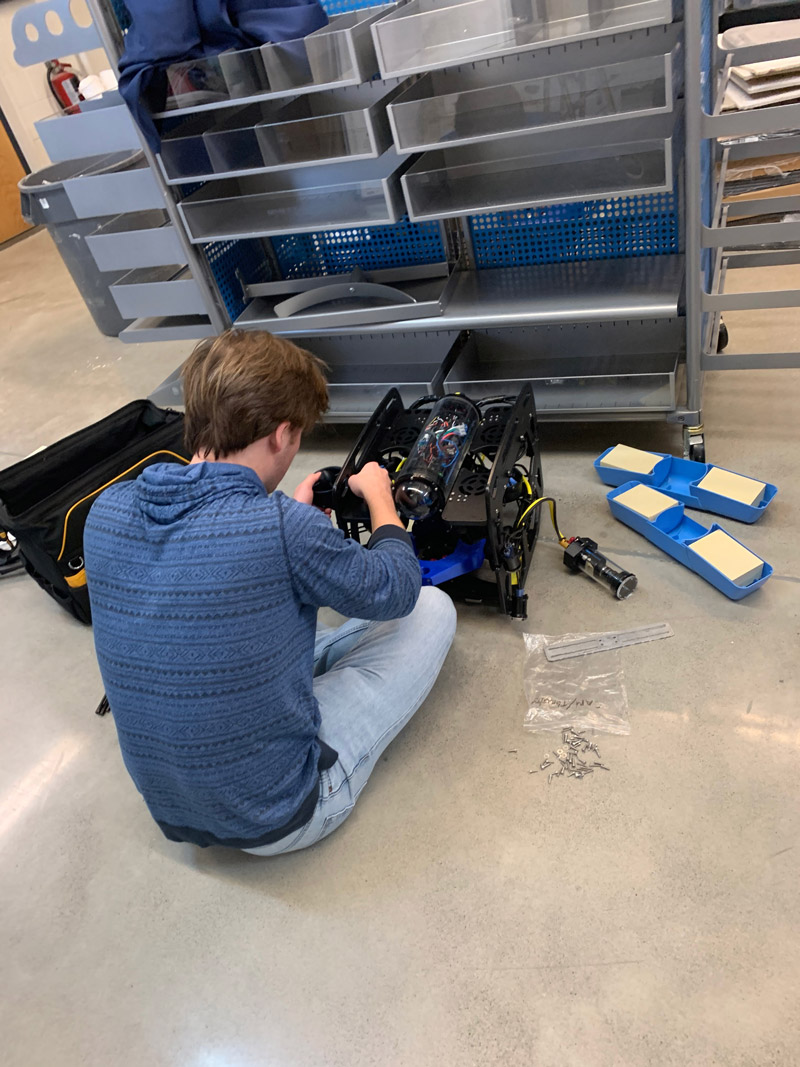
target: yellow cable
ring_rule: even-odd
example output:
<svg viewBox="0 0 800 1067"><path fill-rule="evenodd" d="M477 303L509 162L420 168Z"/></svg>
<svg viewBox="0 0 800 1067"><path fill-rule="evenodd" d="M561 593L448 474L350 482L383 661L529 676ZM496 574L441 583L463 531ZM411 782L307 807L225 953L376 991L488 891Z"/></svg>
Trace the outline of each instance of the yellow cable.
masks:
<svg viewBox="0 0 800 1067"><path fill-rule="evenodd" d="M529 504L517 521L516 526L520 526L524 520L533 508L545 501L549 502L549 507L552 524L560 544L564 547L568 542L560 530L557 524L555 514L555 505L552 499L545 497L541 497Z"/></svg>

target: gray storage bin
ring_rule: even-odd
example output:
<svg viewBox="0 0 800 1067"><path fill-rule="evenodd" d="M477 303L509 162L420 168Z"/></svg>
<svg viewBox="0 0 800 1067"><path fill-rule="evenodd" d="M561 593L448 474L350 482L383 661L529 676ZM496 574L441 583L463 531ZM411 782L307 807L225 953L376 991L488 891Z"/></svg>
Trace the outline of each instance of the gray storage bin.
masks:
<svg viewBox="0 0 800 1067"><path fill-rule="evenodd" d="M232 113L206 130L203 136L212 171L218 174L240 171L257 170L263 168L264 162L256 130L258 123L275 121L283 105L279 103L256 103Z"/></svg>
<svg viewBox="0 0 800 1067"><path fill-rule="evenodd" d="M213 170L208 154L203 135L208 125L208 118L197 116L171 129L161 132L161 142L159 154L162 171L168 182L177 183L205 176Z"/></svg>
<svg viewBox="0 0 800 1067"><path fill-rule="evenodd" d="M399 5L375 23L373 30L382 77L400 76L453 65L466 60L491 58L537 48L545 48L649 26L662 25L672 22L673 9L671 0L412 0Z"/></svg>
<svg viewBox="0 0 800 1067"><path fill-rule="evenodd" d="M380 15L380 9L366 8L331 17L330 23L302 39L262 45L261 52L271 90L286 92L298 89L360 84L377 73L378 67L370 26Z"/></svg>
<svg viewBox="0 0 800 1067"><path fill-rule="evenodd" d="M266 236L351 226L384 225L397 222L403 210L398 178L407 163L390 150L379 158L346 165L340 164L210 182L178 204L192 242Z"/></svg>
<svg viewBox="0 0 800 1067"><path fill-rule="evenodd" d="M46 226L98 329L107 336L117 336L129 321L120 315L110 292L110 286L121 276L118 270L106 268L96 262L88 245L87 237L104 221L103 217L80 218L74 209L66 189L67 182L92 175L119 176L112 173L135 163L140 154L126 152L80 159L58 163L27 176L19 182L22 215L28 221Z"/></svg>
<svg viewBox="0 0 800 1067"><path fill-rule="evenodd" d="M87 237L87 244L99 267L103 270L140 268L185 262L185 255L174 227L169 222L166 211L149 211L121 215L106 222Z"/></svg>
<svg viewBox="0 0 800 1067"><path fill-rule="evenodd" d="M536 132L424 153L403 176L403 187L410 218L419 221L568 202L662 193L674 188L675 170L672 149L674 114L647 119L629 119L614 125L612 134L600 125L550 131L545 142Z"/></svg>
<svg viewBox="0 0 800 1067"><path fill-rule="evenodd" d="M137 130L126 104L109 107L102 107L71 115L51 116L33 123L49 157L55 162L66 161L98 154L141 149L141 144Z"/></svg>
<svg viewBox="0 0 800 1067"><path fill-rule="evenodd" d="M177 315L138 318L120 334L119 339L125 343L132 344L168 341L195 341L215 335L216 331L206 315ZM157 389L150 397L156 404L180 406L183 402L180 378L175 385L164 389Z"/></svg>
<svg viewBox="0 0 800 1067"><path fill-rule="evenodd" d="M269 84L260 47L239 51L227 51L219 54L220 69L227 87L229 95L232 100L269 91Z"/></svg>
<svg viewBox="0 0 800 1067"><path fill-rule="evenodd" d="M172 114L216 109L238 101L253 102L258 98L280 98L345 85L358 85L371 79L379 70L370 25L385 13L385 7L373 7L333 16L327 25L303 38L261 45L258 59L251 48L238 52L230 51L173 64L166 70L171 92L166 111L155 114L155 118L168 117Z"/></svg>
<svg viewBox="0 0 800 1067"><path fill-rule="evenodd" d="M403 83L394 80L387 82L373 81L360 86L349 87L301 96L281 109L270 122L261 123L256 130L264 167L277 169L343 161L350 161L380 156L391 145L391 136L386 110L387 104L396 97Z"/></svg>
<svg viewBox="0 0 800 1067"><path fill-rule="evenodd" d="M391 387L398 387L405 403L409 404L430 391L430 385L442 362L458 336L458 331L421 331L413 334L395 332L378 336L370 333L302 336L294 339L299 346L310 351L324 360L328 366L330 406L329 419L365 421Z"/></svg>
<svg viewBox="0 0 800 1067"><path fill-rule="evenodd" d="M611 410L620 414L634 414L639 410L673 410L676 402L676 380L678 356L675 348L663 351L649 350L625 352L594 350L587 335L585 354L558 355L537 342L536 330L511 329L475 330L446 380L447 391L464 393L474 399L503 394L515 395L527 380L533 383L538 414L597 414ZM562 337L562 348L570 339Z"/></svg>
<svg viewBox="0 0 800 1067"><path fill-rule="evenodd" d="M388 111L398 152L416 152L495 139L533 131L549 136L553 129L609 123L637 116L662 114L672 109L674 97L673 52L543 76L537 54L531 53L427 74L389 104Z"/></svg>
<svg viewBox="0 0 800 1067"><path fill-rule="evenodd" d="M126 152L117 154L108 159L132 160L124 169L99 171L96 175L87 175L68 179L63 185L78 218L94 218L116 214L122 204L131 211L163 208L164 201L163 194L150 167L140 152L133 154Z"/></svg>
<svg viewBox="0 0 800 1067"><path fill-rule="evenodd" d="M133 270L126 274L111 287L111 292L121 313L131 319L143 317L189 315L200 315L206 311L199 288L187 269L174 265Z"/></svg>

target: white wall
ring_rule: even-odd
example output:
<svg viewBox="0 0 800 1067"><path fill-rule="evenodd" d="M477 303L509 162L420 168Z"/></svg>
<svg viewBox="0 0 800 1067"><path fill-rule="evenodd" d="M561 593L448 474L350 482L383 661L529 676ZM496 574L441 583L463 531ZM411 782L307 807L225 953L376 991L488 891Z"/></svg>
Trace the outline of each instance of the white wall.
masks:
<svg viewBox="0 0 800 1067"><path fill-rule="evenodd" d="M35 130L34 122L58 112L58 107L47 85L45 65L41 64L24 68L17 65L13 58L14 47L11 35L11 20L18 9L29 5L32 0L4 0L0 5L0 104L32 172L46 166L50 161ZM103 49L96 49L77 57L60 56L56 57L71 63L83 73L96 73L109 65Z"/></svg>

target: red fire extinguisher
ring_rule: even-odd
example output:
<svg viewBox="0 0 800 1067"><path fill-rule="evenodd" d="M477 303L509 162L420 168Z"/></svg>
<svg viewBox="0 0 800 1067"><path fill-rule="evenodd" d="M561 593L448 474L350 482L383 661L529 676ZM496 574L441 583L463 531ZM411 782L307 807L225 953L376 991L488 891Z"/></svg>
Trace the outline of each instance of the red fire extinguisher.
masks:
<svg viewBox="0 0 800 1067"><path fill-rule="evenodd" d="M79 77L70 65L59 60L55 59L46 62L48 84L59 106L67 113L72 113L80 110L79 104L83 98L78 90L79 84Z"/></svg>

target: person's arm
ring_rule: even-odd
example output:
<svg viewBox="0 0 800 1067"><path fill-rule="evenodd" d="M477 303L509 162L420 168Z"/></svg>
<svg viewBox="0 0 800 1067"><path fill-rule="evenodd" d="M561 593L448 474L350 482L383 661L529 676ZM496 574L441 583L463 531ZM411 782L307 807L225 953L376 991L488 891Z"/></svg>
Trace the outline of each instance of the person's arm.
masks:
<svg viewBox="0 0 800 1067"><path fill-rule="evenodd" d="M389 491L389 506L378 490L374 514L370 506L374 531L367 548L345 537L343 532L334 528L322 513L280 495L280 511L286 558L298 598L304 603L317 607L328 606L345 615L377 621L403 617L414 609L421 585L421 574L409 535L397 518ZM373 497L369 483L366 492Z"/></svg>
<svg viewBox="0 0 800 1067"><path fill-rule="evenodd" d="M377 531L381 526L390 525L405 529L398 517L393 498L391 482L387 470L374 462L370 462L357 474L352 476L348 481L349 487L353 493L366 501L369 510L372 530ZM294 500L312 506L314 491L321 472L317 471L307 476L297 487L293 495ZM330 515L330 509L319 509Z"/></svg>
<svg viewBox="0 0 800 1067"><path fill-rule="evenodd" d="M384 526L394 526L404 530L404 526L398 516L393 497L391 482L387 470L375 462L369 462L356 474L349 478L348 486L355 495L364 499L368 507L373 535Z"/></svg>

